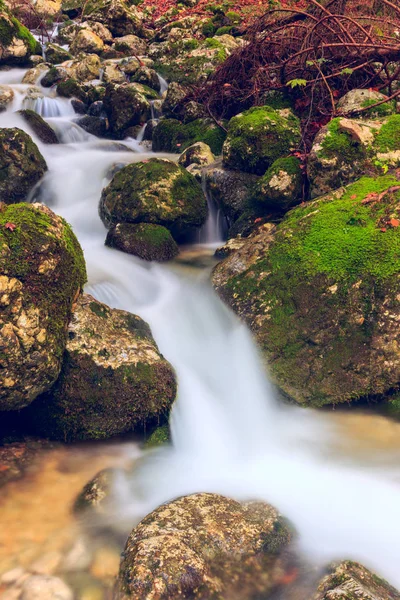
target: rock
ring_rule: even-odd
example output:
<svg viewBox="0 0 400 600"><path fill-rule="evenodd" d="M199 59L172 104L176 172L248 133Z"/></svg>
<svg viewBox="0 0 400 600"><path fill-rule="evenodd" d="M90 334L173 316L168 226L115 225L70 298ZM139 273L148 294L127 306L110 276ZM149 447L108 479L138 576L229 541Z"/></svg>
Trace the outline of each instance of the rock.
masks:
<svg viewBox="0 0 400 600"><path fill-rule="evenodd" d="M188 94L188 89L179 84L175 82L171 82L167 90L166 96L163 103L162 109L163 113L166 117L175 118L180 115L181 109L181 104Z"/></svg>
<svg viewBox="0 0 400 600"><path fill-rule="evenodd" d="M104 41L96 34L94 32L87 29L81 29L77 35L74 39L70 47L71 53L75 54L79 54L80 52L94 54L99 54L103 51L104 47Z"/></svg>
<svg viewBox="0 0 400 600"><path fill-rule="evenodd" d="M20 479L30 472L42 450L50 448L51 444L45 440L40 440L33 438L25 438L10 442L4 441L3 434L0 446L0 488L9 482ZM4 412L2 415L2 433L5 432L5 441L12 432L9 427L10 423L4 423ZM1 577L1 583L12 584L11 578L15 575L15 581L20 578L16 576L18 569L14 569L7 574L8 583Z"/></svg>
<svg viewBox="0 0 400 600"><path fill-rule="evenodd" d="M262 226L243 246L215 268L213 282L219 294L249 325L255 334L268 362L272 379L288 396L300 403L315 406L356 401L372 395L378 399L397 387L400 374L400 359L397 322L400 317L398 298L400 290L400 263L394 249L400 245L400 231L397 227L399 216L400 182L392 176L376 178L365 177L347 188L292 210L277 228L270 224Z"/></svg>
<svg viewBox="0 0 400 600"><path fill-rule="evenodd" d="M352 561L345 561L339 564L333 564L328 569L328 574L323 578L318 586L317 592L313 595L312 600L330 600L336 598L343 600L400 600L400 593L387 582L370 571L360 564Z"/></svg>
<svg viewBox="0 0 400 600"><path fill-rule="evenodd" d="M185 103L180 112L180 114L185 124L195 120L205 118L207 117L205 106L194 101L190 101Z"/></svg>
<svg viewBox="0 0 400 600"><path fill-rule="evenodd" d="M113 500L116 481L118 477L124 474L124 470L113 468L108 468L101 471L90 481L86 484L82 491L78 496L74 504L73 509L74 513L78 515L84 515L89 512L93 515L101 516L107 513L109 507Z"/></svg>
<svg viewBox="0 0 400 600"><path fill-rule="evenodd" d="M112 49L113 49L120 54L124 54L126 56L140 56L145 54L147 45L144 40L135 35L129 34L131 35L125 35L121 37L116 38L113 44Z"/></svg>
<svg viewBox="0 0 400 600"><path fill-rule="evenodd" d="M7 110L8 106L11 104L14 99L14 92L12 88L10 87L1 85L0 88L0 112Z"/></svg>
<svg viewBox="0 0 400 600"><path fill-rule="evenodd" d="M36 0L35 5L35 11L38 16L46 20L50 20L55 17L60 13L61 9L61 0Z"/></svg>
<svg viewBox="0 0 400 600"><path fill-rule="evenodd" d="M135 255L142 259L152 261L164 262L173 259L179 252L179 248L167 228L155 224L141 223L136 224L130 223L119 223L108 231L105 245L115 248L127 253Z"/></svg>
<svg viewBox="0 0 400 600"><path fill-rule="evenodd" d="M31 564L30 569L34 574L43 575L52 575L58 568L61 562L62 558L62 553L55 551L51 552L48 552L41 556Z"/></svg>
<svg viewBox="0 0 400 600"><path fill-rule="evenodd" d="M207 213L207 204L201 187L194 177L183 168L168 160L154 158L146 161L131 164L118 171L108 186L103 190L100 205L100 215L106 226L120 222L137 223L142 222L159 224L170 230L174 236L181 235L187 231L201 226L205 222Z"/></svg>
<svg viewBox="0 0 400 600"><path fill-rule="evenodd" d="M155 128L153 134L153 151L158 152L171 152L180 153L190 146L197 142L203 142L209 146L212 152L216 155L221 154L223 144L227 134L210 119L200 119L184 124L175 119L162 119Z"/></svg>
<svg viewBox="0 0 400 600"><path fill-rule="evenodd" d="M60 66L56 66L58 67L53 67L48 70L40 80L40 85L46 88L49 88L68 77L68 73L65 68Z"/></svg>
<svg viewBox="0 0 400 600"><path fill-rule="evenodd" d="M0 218L0 302L2 309L0 317L0 410L16 410L29 404L41 393L49 389L59 375L66 339L66 328L70 318L73 303L86 279L85 265L81 248L69 226L44 205L22 203L14 205L1 205Z"/></svg>
<svg viewBox="0 0 400 600"><path fill-rule="evenodd" d="M8 585L15 584L22 577L23 577L26 572L25 571L22 567L15 567L15 568L2 574L0 578L0 583L4 585Z"/></svg>
<svg viewBox="0 0 400 600"><path fill-rule="evenodd" d="M1 595L2 600L20 600L21 594L21 589L16 587L11 587L13 588L9 588L2 592L2 597Z"/></svg>
<svg viewBox="0 0 400 600"><path fill-rule="evenodd" d="M247 209L249 202L253 195L253 189L260 178L258 176L251 174L224 168L220 158L203 170L207 190L212 196L227 218L232 222L238 219Z"/></svg>
<svg viewBox="0 0 400 600"><path fill-rule="evenodd" d="M84 13L90 22L94 21L99 22L107 27L114 37L119 37L132 34L137 35L141 35L143 27L136 7L128 4L122 0L105 0L100 3L87 2L84 8Z"/></svg>
<svg viewBox="0 0 400 600"><path fill-rule="evenodd" d="M103 65L103 81L106 83L113 83L118 84L127 82L124 74L121 70L119 65L111 62L110 63L104 62Z"/></svg>
<svg viewBox="0 0 400 600"><path fill-rule="evenodd" d="M0 8L0 65L26 64L30 56L41 51L40 45L31 34L28 29L24 26L10 13L4 7L3 3Z"/></svg>
<svg viewBox="0 0 400 600"><path fill-rule="evenodd" d="M37 113L35 111L28 109L18 111L23 118L42 142L48 144L58 144L59 142L56 134L49 124Z"/></svg>
<svg viewBox="0 0 400 600"><path fill-rule="evenodd" d="M216 494L201 493L180 498L161 506L141 521L128 538L120 567L115 600L138 600L156 597L161 600L213 598L217 600L232 598L249 599L258 596L267 597L284 573L284 561L280 555L290 542L291 532L286 522L272 506L261 502L250 502L242 505L235 501Z"/></svg>
<svg viewBox="0 0 400 600"><path fill-rule="evenodd" d="M21 600L73 600L73 593L63 580L57 577L42 575L33 575L24 582L21 595Z"/></svg>
<svg viewBox="0 0 400 600"><path fill-rule="evenodd" d="M78 299L69 328L61 375L49 393L41 396L28 410L28 416L35 430L50 438L64 440L102 439L143 427L145 423L168 411L175 397L176 389L175 375L171 366L159 352L147 324L138 317L125 311L113 310L86 294Z"/></svg>
<svg viewBox="0 0 400 600"><path fill-rule="evenodd" d="M134 84L124 84L120 85L108 85L104 99L104 106L109 118L110 126L113 133L118 139L123 139L125 130L130 127L144 123L149 119L151 114L149 101L134 87Z"/></svg>
<svg viewBox="0 0 400 600"><path fill-rule="evenodd" d="M86 115L77 120L78 125L83 129L89 133L98 137L103 137L107 135L108 129L108 123L106 119L102 117L90 116L91 115Z"/></svg>
<svg viewBox="0 0 400 600"><path fill-rule="evenodd" d="M72 78L68 78L57 83L57 94L62 97L69 98L75 98L83 102L87 102L88 98L86 87L83 83L79 83L76 79Z"/></svg>
<svg viewBox="0 0 400 600"><path fill-rule="evenodd" d="M101 63L100 58L95 54L89 54L81 60L74 64L71 68L71 75L79 82L89 82L100 77Z"/></svg>
<svg viewBox="0 0 400 600"><path fill-rule="evenodd" d="M167 443L170 441L170 434L169 427L168 423L156 428L151 434L148 438L145 443L145 447L146 449L158 447Z"/></svg>
<svg viewBox="0 0 400 600"><path fill-rule="evenodd" d="M209 146L203 142L197 142L186 149L181 155L177 163L186 168L192 165L198 165L199 167L203 167L211 164L216 160Z"/></svg>
<svg viewBox="0 0 400 600"><path fill-rule="evenodd" d="M63 48L55 44L51 43L46 46L46 50L45 54L46 58L46 61L54 65L57 65L73 58L69 52ZM36 81L31 82L36 84Z"/></svg>
<svg viewBox="0 0 400 600"><path fill-rule="evenodd" d="M232 118L228 126L228 135L223 147L223 160L226 167L260 175L264 174L274 161L287 155L297 147L301 140L300 124L298 120L289 109L276 110L267 106L262 107L254 107Z"/></svg>
<svg viewBox="0 0 400 600"><path fill-rule="evenodd" d="M337 105L337 111L341 114L352 117L360 115L363 118L372 119L384 117L396 113L396 105L395 101L389 101L369 110L359 113L360 109L364 109L383 100L388 99L388 97L381 93L370 89L353 89L344 95L339 101Z"/></svg>
<svg viewBox="0 0 400 600"><path fill-rule="evenodd" d="M28 70L25 74L22 80L22 84L27 84L36 85L43 74L49 70L50 65L47 63L42 63Z"/></svg>
<svg viewBox="0 0 400 600"><path fill-rule="evenodd" d="M0 179L0 195L1 201L11 204L12 203L25 201L28 194L34 186L42 177L47 169L46 163L38 148L27 133L17 128L4 128L0 130L0 171L2 175Z"/></svg>
<svg viewBox="0 0 400 600"><path fill-rule="evenodd" d="M303 179L300 160L293 156L291 157L277 159L258 182L255 188L254 196L255 200L261 203L267 209L276 212L284 212L300 201L302 197Z"/></svg>
<svg viewBox="0 0 400 600"><path fill-rule="evenodd" d="M147 67L143 66L144 67L139 67L131 78L131 82L136 82L145 85L158 92L160 91L160 82L157 75L156 71Z"/></svg>
<svg viewBox="0 0 400 600"><path fill-rule="evenodd" d="M216 249L215 256L220 259L223 259L240 249L245 245L245 238L241 237L242 236L237 236L237 237L229 239L224 245Z"/></svg>

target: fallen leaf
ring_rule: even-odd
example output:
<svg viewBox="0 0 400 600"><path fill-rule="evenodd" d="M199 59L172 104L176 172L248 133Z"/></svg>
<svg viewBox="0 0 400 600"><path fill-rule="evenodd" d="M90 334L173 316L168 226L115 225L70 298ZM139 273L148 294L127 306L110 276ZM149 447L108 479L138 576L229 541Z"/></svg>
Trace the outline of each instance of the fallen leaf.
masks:
<svg viewBox="0 0 400 600"><path fill-rule="evenodd" d="M398 219L392 218L391 220L390 218L389 224L393 227L398 227L400 225L400 221Z"/></svg>
<svg viewBox="0 0 400 600"><path fill-rule="evenodd" d="M381 232L386 232L387 230L387 228L385 227L383 227L381 228L380 229Z"/></svg>
<svg viewBox="0 0 400 600"><path fill-rule="evenodd" d="M354 193L351 197L352 200L357 198L357 195L355 194Z"/></svg>
<svg viewBox="0 0 400 600"><path fill-rule="evenodd" d="M9 230L13 232L16 227L17 226L13 223L8 222L6 223L5 223L4 227Z"/></svg>

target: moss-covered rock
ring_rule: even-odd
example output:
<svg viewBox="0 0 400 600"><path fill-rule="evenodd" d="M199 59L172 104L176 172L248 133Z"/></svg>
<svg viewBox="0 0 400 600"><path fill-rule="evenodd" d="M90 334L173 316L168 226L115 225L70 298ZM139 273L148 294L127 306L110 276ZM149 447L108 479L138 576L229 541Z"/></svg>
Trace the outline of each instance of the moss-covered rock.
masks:
<svg viewBox="0 0 400 600"><path fill-rule="evenodd" d="M254 199L266 208L275 212L285 212L302 198L303 177L300 160L293 156L291 157L277 159L258 182L254 194Z"/></svg>
<svg viewBox="0 0 400 600"><path fill-rule="evenodd" d="M339 113L349 117L360 116L367 119L377 119L396 113L396 101L394 100L385 102L373 108L372 105L373 105L388 99L388 97L381 93L370 89L353 89L345 94L339 101L337 105L337 109ZM370 105L371 109L365 110Z"/></svg>
<svg viewBox="0 0 400 600"><path fill-rule="evenodd" d="M266 106L252 108L232 118L228 126L228 135L223 147L223 160L226 167L260 175L264 174L274 161L287 155L299 145L301 138L299 121L289 109L276 110Z"/></svg>
<svg viewBox="0 0 400 600"><path fill-rule="evenodd" d="M73 78L67 78L57 84L57 92L59 96L67 98L76 98L81 101L85 103L88 101L88 94L84 84L80 83Z"/></svg>
<svg viewBox="0 0 400 600"><path fill-rule="evenodd" d="M131 223L119 223L110 229L107 235L105 245L115 248L127 253L135 255L144 260L162 262L170 260L179 253L179 249L169 230L162 226L154 224L144 223L135 224Z"/></svg>
<svg viewBox="0 0 400 600"><path fill-rule="evenodd" d="M0 112L7 110L7 109L13 101L15 96L14 91L11 87L7 86L0 86Z"/></svg>
<svg viewBox="0 0 400 600"><path fill-rule="evenodd" d="M217 155L221 154L223 144L227 134L210 119L198 119L185 124L175 119L162 119L155 128L153 132L153 150L156 152L169 152L180 153L190 146L197 142L203 142L209 146L213 154Z"/></svg>
<svg viewBox="0 0 400 600"><path fill-rule="evenodd" d="M29 109L21 110L20 109L19 113L28 124L34 132L43 143L51 144L55 144L59 143L57 136L55 132L51 127L39 114L34 111Z"/></svg>
<svg viewBox="0 0 400 600"><path fill-rule="evenodd" d="M151 114L150 104L143 94L136 89L135 84L110 85L106 87L106 93L104 97L104 106L108 115L111 129L114 135L120 139L124 137L124 131L130 127L144 123L150 118Z"/></svg>
<svg viewBox="0 0 400 600"><path fill-rule="evenodd" d="M131 82L134 82L142 84L157 92L161 91L160 90L160 83L159 79L155 70L145 66L141 66L137 70L131 78Z"/></svg>
<svg viewBox="0 0 400 600"><path fill-rule="evenodd" d="M146 52L146 42L142 39L135 35L129 34L131 35L125 35L121 37L116 38L112 46L112 50L116 52L120 56L143 56Z"/></svg>
<svg viewBox="0 0 400 600"><path fill-rule="evenodd" d="M0 130L0 200L9 204L19 202L26 200L28 193L41 178L47 169L46 163L39 150L28 134L17 128L4 128Z"/></svg>
<svg viewBox="0 0 400 600"><path fill-rule="evenodd" d="M244 244L242 248L216 267L213 278L218 292L252 328L267 358L272 378L288 396L300 403L316 406L355 401L371 396L377 398L399 387L400 369L399 334L397 324L400 314L398 298L400 290L400 202L400 181L390 175L374 179L366 177L347 188L291 210L279 226L265 225Z"/></svg>
<svg viewBox="0 0 400 600"><path fill-rule="evenodd" d="M313 595L312 600L329 600L333 598L339 598L342 600L400 600L400 595L399 591L392 587L389 583L360 564L352 561L345 561L338 564L333 564L328 567L328 572L321 581L318 586L317 592Z"/></svg>
<svg viewBox="0 0 400 600"><path fill-rule="evenodd" d="M189 147L181 154L178 163L186 168L190 167L191 165L195 165L201 168L211 164L214 162L215 158L209 146L203 142L197 142Z"/></svg>
<svg viewBox="0 0 400 600"><path fill-rule="evenodd" d="M207 214L207 204L201 187L194 177L183 168L168 160L155 158L142 162L131 164L118 171L110 183L103 191L100 203L100 214L105 226L123 222L134 223L153 223L164 226L171 231L174 237L194 228L199 227L205 222Z"/></svg>
<svg viewBox="0 0 400 600"><path fill-rule="evenodd" d="M111 309L88 295L83 295L78 299L68 331L68 338L60 377L49 392L41 396L27 409L32 426L43 436L63 440L102 439L131 430L143 429L146 423L168 411L175 397L176 391L175 375L171 366L159 352L148 325L140 318L125 311Z"/></svg>
<svg viewBox="0 0 400 600"><path fill-rule="evenodd" d="M53 43L51 43L46 46L46 61L54 65L56 65L73 58L71 54L66 50L60 46Z"/></svg>
<svg viewBox="0 0 400 600"><path fill-rule="evenodd" d="M44 75L40 80L40 84L45 88L49 88L56 84L65 79L68 75L67 71L62 67L58 66L54 66L47 70Z"/></svg>
<svg viewBox="0 0 400 600"><path fill-rule="evenodd" d="M15 410L27 405L54 383L60 371L62 358L66 342L66 329L71 315L72 305L86 278L85 266L82 251L72 231L65 221L43 205L22 203L13 205L0 205L0 395L0 410Z"/></svg>
<svg viewBox="0 0 400 600"><path fill-rule="evenodd" d="M35 39L26 27L21 24L9 11L5 9L4 4L0 4L0 65L7 64L13 65L16 64L26 64L29 58L33 54L41 54L41 49L40 45Z"/></svg>
<svg viewBox="0 0 400 600"><path fill-rule="evenodd" d="M87 29L81 29L76 36L73 41L70 47L71 54L79 54L80 52L87 53L99 54L103 51L104 47L104 43L102 39L94 32Z"/></svg>
<svg viewBox="0 0 400 600"><path fill-rule="evenodd" d="M145 443L145 448L148 449L155 448L170 442L170 432L168 423L165 424L156 428L150 435L147 439Z"/></svg>
<svg viewBox="0 0 400 600"><path fill-rule="evenodd" d="M89 22L94 21L105 25L114 36L119 37L131 34L137 35L141 35L143 31L143 26L138 11L135 6L122 0L90 0L82 2L83 14Z"/></svg>
<svg viewBox="0 0 400 600"><path fill-rule="evenodd" d="M233 598L244 600L256 597L267 597L284 573L285 564L280 555L290 541L292 534L285 520L273 507L264 503L251 502L243 504L216 494L202 493L183 497L161 506L145 518L132 532L127 542L120 568L116 597L120 600L144 600L155 595L160 600L199 599L210 598L217 600Z"/></svg>

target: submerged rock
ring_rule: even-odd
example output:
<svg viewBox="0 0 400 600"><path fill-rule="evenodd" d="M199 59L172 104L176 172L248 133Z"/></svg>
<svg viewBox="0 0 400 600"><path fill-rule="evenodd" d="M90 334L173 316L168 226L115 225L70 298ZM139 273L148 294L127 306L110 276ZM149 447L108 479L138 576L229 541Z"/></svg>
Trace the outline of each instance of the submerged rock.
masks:
<svg viewBox="0 0 400 600"><path fill-rule="evenodd" d="M398 387L400 376L400 361L398 321L400 317L399 297L400 291L400 228L400 181L391 175L375 179L366 177L347 188L291 210L279 226L264 225L244 245L216 267L212 278L219 294L251 327L265 353L272 378L286 394L300 403L316 406L355 401L370 396L379 397Z"/></svg>
<svg viewBox="0 0 400 600"><path fill-rule="evenodd" d="M110 247L116 248L124 252L135 255L145 260L162 262L170 260L179 253L179 249L170 232L165 227L155 224L141 223L137 224L129 223L119 223L113 227L108 232L105 244Z"/></svg>
<svg viewBox="0 0 400 600"><path fill-rule="evenodd" d="M59 375L66 339L66 331L74 302L86 279L86 274L83 254L75 235L65 221L42 204L21 204L8 206L0 203L0 410L15 410L26 406L40 394L50 388Z"/></svg>
<svg viewBox="0 0 400 600"><path fill-rule="evenodd" d="M77 514L86 514L89 512L93 515L101 516L106 514L114 497L114 489L117 478L125 473L122 469L112 468L108 468L101 471L90 481L86 484L82 491L78 496L73 507L73 511Z"/></svg>
<svg viewBox="0 0 400 600"><path fill-rule="evenodd" d="M51 127L39 114L34 111L29 109L19 111L19 113L32 129L34 132L43 143L52 144L58 144L59 142L57 136L55 132Z"/></svg>
<svg viewBox="0 0 400 600"><path fill-rule="evenodd" d="M232 118L228 126L228 135L223 147L223 160L226 167L260 175L264 174L274 161L287 155L299 145L301 138L300 125L299 121L289 109L276 110L268 106L254 107Z"/></svg>
<svg viewBox="0 0 400 600"><path fill-rule="evenodd" d="M144 600L154 596L160 600L197 599L212 598L216 600L238 598L245 600L260 595L267 596L284 575L284 560L279 556L290 542L292 533L286 521L272 506L261 502L251 502L243 504L216 494L202 493L180 498L158 508L144 519L132 532L127 542L120 568L115 600Z"/></svg>
<svg viewBox="0 0 400 600"><path fill-rule="evenodd" d="M103 191L100 203L100 214L103 221L108 226L114 223L120 222L139 223L137 222L153 223L164 226L171 231L174 236L200 226L205 222L207 213L207 204L201 187L194 177L183 168L168 160L155 158L142 162L130 164L116 173L111 182Z"/></svg>
<svg viewBox="0 0 400 600"><path fill-rule="evenodd" d="M27 133L18 128L4 128L0 130L0 200L8 204L25 201L28 194L34 186L41 178L47 169L46 163L38 148Z"/></svg>
<svg viewBox="0 0 400 600"><path fill-rule="evenodd" d="M79 297L68 331L68 338L60 377L49 393L41 396L29 409L29 416L35 430L48 437L61 440L104 439L123 432L144 428L145 423L168 411L175 397L176 389L175 375L172 367L160 354L147 324L138 317L127 312L110 308L86 294Z"/></svg>

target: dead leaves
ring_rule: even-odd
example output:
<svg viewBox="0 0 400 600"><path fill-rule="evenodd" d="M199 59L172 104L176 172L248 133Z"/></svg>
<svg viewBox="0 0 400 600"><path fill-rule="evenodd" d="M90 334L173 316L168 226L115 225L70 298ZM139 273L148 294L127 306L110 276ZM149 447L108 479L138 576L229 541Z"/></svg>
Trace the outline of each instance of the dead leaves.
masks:
<svg viewBox="0 0 400 600"><path fill-rule="evenodd" d="M12 232L15 230L16 226L15 224L10 222L6 222L4 226L4 228Z"/></svg>

